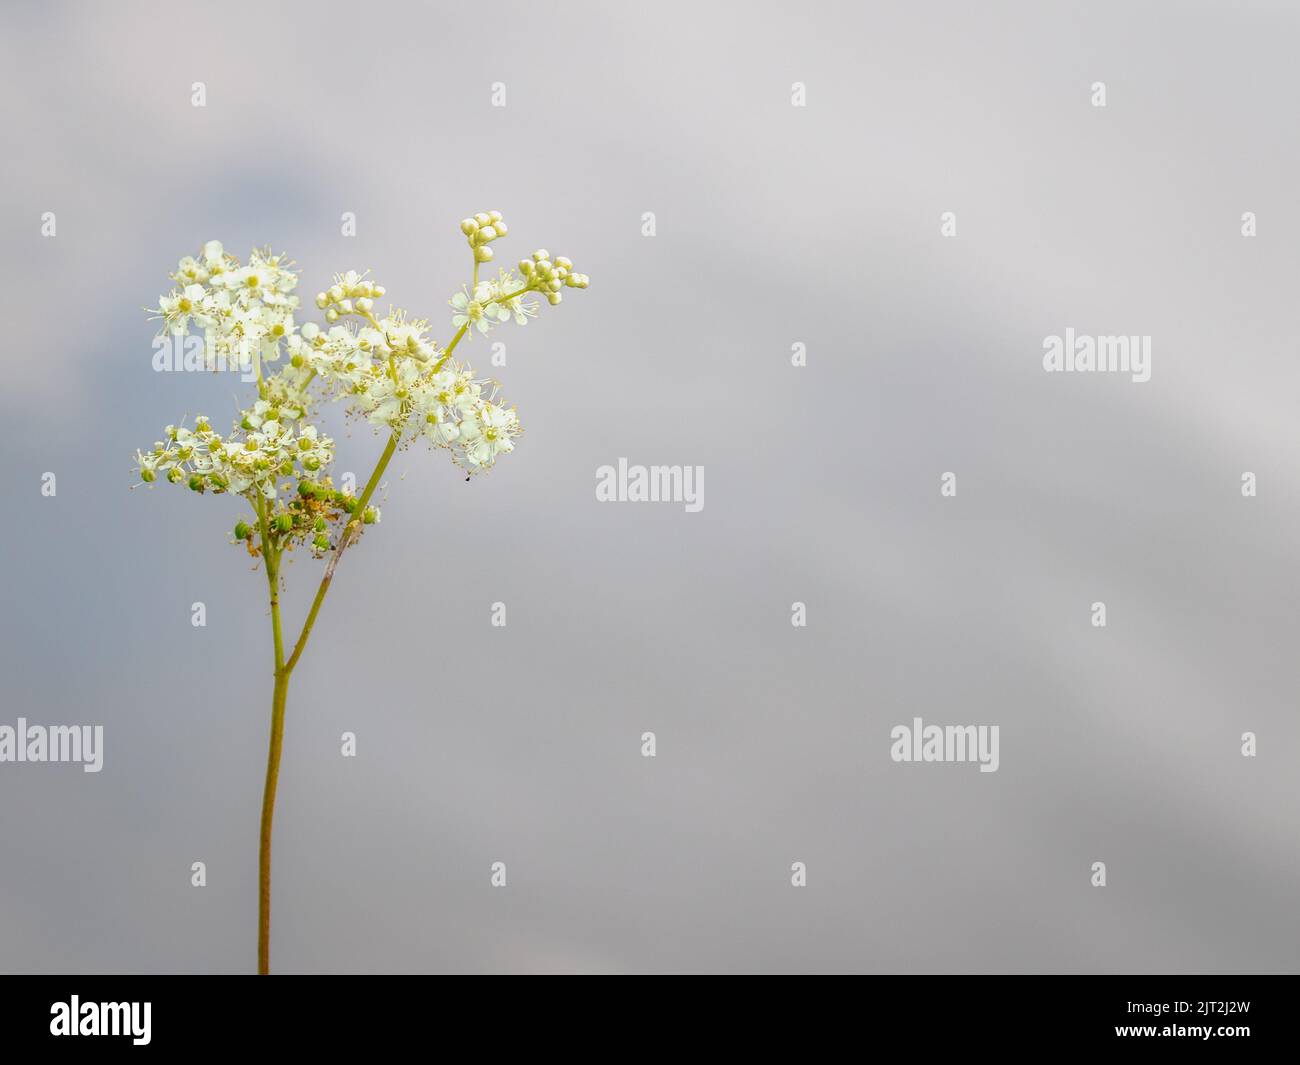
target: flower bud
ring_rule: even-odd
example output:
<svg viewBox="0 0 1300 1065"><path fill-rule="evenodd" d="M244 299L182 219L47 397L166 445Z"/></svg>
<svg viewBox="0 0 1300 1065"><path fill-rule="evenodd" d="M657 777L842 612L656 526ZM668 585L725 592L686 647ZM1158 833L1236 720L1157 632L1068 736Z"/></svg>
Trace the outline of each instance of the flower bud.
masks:
<svg viewBox="0 0 1300 1065"><path fill-rule="evenodd" d="M315 301L318 309L324 310L329 302L329 298L325 292L321 292L317 294Z"/></svg>
<svg viewBox="0 0 1300 1065"><path fill-rule="evenodd" d="M479 235L479 239L484 242L488 242L496 239L498 234L496 230L493 226L489 225L480 230Z"/></svg>
<svg viewBox="0 0 1300 1065"><path fill-rule="evenodd" d="M480 228L490 225L492 221L491 217L485 213L478 213L474 216L474 220Z"/></svg>
<svg viewBox="0 0 1300 1065"><path fill-rule="evenodd" d="M362 297L356 300L356 306L357 310L368 315L373 307L373 300L368 297Z"/></svg>
<svg viewBox="0 0 1300 1065"><path fill-rule="evenodd" d="M328 295L331 301L336 302L343 299L345 295L344 289L338 284L334 284L328 291Z"/></svg>
<svg viewBox="0 0 1300 1065"><path fill-rule="evenodd" d="M325 313L326 320L332 323L337 321L339 317L339 312L331 306Z"/></svg>
<svg viewBox="0 0 1300 1065"><path fill-rule="evenodd" d="M494 256L493 250L489 247L485 245L480 245L475 247L475 257L477 261L482 262L490 261Z"/></svg>
<svg viewBox="0 0 1300 1065"><path fill-rule="evenodd" d="M461 231L468 236L472 235L478 228L478 224L475 218L466 218L460 222Z"/></svg>
<svg viewBox="0 0 1300 1065"><path fill-rule="evenodd" d="M488 212L491 223L499 223L503 217L501 212L496 210Z"/></svg>

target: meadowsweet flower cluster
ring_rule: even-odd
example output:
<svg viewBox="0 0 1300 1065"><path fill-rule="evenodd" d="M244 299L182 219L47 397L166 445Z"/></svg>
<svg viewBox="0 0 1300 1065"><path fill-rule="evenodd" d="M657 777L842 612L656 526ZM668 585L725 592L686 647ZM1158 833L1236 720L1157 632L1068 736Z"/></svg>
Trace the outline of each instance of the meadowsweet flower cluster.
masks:
<svg viewBox="0 0 1300 1065"><path fill-rule="evenodd" d="M299 299L293 292L299 279L290 262L267 251L253 250L246 265L226 253L220 241L210 241L205 244L199 257L183 257L171 277L180 287L161 297L155 315L163 320L165 329L175 336L187 336L192 325L203 331L208 365L249 365L252 359L274 361L278 356L280 343L293 334Z"/></svg>
<svg viewBox="0 0 1300 1065"><path fill-rule="evenodd" d="M492 244L509 233L500 211L475 214L460 224L472 254L469 282L451 297L450 340L440 347L430 322L397 308L379 311L386 288L356 270L340 274L313 300L324 321L299 321L298 273L285 257L255 249L243 265L214 240L181 261L171 276L176 286L153 311L173 343L201 330L208 369L238 369L256 382L256 393L232 417L230 430L223 434L202 414L190 426L169 425L151 449L136 451L136 467L141 483L183 483L198 494L237 495L252 508L234 524L232 542L264 562L274 664L270 740L260 828L258 903L258 972L269 973L272 826L290 679L303 654L339 562L364 529L381 521L372 499L395 452L419 439L447 452L469 474L491 468L502 455L511 452L522 429L516 411L501 401L498 385L452 357L461 340L511 321L524 325L539 312L541 298L556 306L564 288L586 288L588 281L569 260L541 251L490 278L478 276L482 265L494 259ZM329 469L335 458L334 443L314 422L323 403L332 401L388 439L360 494L336 488ZM297 546L329 560L296 640L287 641L280 602L282 558Z"/></svg>
<svg viewBox="0 0 1300 1065"><path fill-rule="evenodd" d="M257 379L257 395L233 416L231 432L223 435L203 416L192 427L167 426L164 439L136 456L141 481L183 483L196 492L229 493L248 497L256 512L256 527L241 520L241 529L262 528L276 543L310 542L314 551L328 551L340 541L339 521L351 522L357 502L328 488L329 507L308 507L334 459L334 442L309 422L322 401L342 402L350 416L366 421L400 447L419 439L448 452L454 463L472 474L489 468L513 447L522 429L516 411L502 402L497 382L477 377L470 366L451 357L461 338L513 321L521 326L539 313L540 297L558 305L563 288L586 288L587 276L573 272L572 261L541 251L491 278L479 279L479 265L494 258L491 245L509 232L499 211L469 217L460 224L473 256L472 280L450 299L452 338L444 349L432 338L430 322L393 307L381 316L378 305L387 290L363 273L341 273L313 300L325 322L299 322L298 272L288 258L255 249L243 265L217 241L206 242L199 255L182 258L171 276L177 287L161 298L153 313L175 338L202 331L208 367L243 367ZM367 502L362 515L379 516Z"/></svg>
<svg viewBox="0 0 1300 1065"><path fill-rule="evenodd" d="M166 440L157 442L151 451L136 453L141 480L150 484L161 472L171 484L186 481L191 490L242 493L254 492L271 501L277 497L276 481L281 478L307 479L333 460L333 441L310 425L297 429L280 421L284 415L260 400L245 414L240 432L224 438L213 430L207 417L199 416L193 430L170 425L165 428Z"/></svg>

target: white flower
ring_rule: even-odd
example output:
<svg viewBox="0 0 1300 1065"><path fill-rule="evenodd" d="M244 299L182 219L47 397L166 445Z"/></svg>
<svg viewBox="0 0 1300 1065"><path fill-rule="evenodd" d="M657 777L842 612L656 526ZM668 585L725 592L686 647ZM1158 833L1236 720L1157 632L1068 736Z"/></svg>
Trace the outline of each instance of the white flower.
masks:
<svg viewBox="0 0 1300 1065"><path fill-rule="evenodd" d="M460 428L447 408L437 407L428 412L425 416L425 422L421 427L421 433L436 446L449 446L460 436Z"/></svg>
<svg viewBox="0 0 1300 1065"><path fill-rule="evenodd" d="M397 360L374 369L372 379L366 391L358 397L358 403L369 421L377 425L383 425L400 432L407 417L413 409L413 395L419 383L420 367L410 360Z"/></svg>
<svg viewBox="0 0 1300 1065"><path fill-rule="evenodd" d="M507 408L485 400L470 413L466 415L460 426L459 443L466 461L471 466L485 468L493 464L498 455L512 451L514 446L513 439L521 431L516 413L513 408Z"/></svg>
<svg viewBox="0 0 1300 1065"><path fill-rule="evenodd" d="M517 324L524 325L529 317L535 317L539 309L536 301L527 297L525 290L528 286L512 271L502 269L497 278L480 285L476 293L480 299L493 301L488 310L496 319L503 322L507 321L513 316Z"/></svg>
<svg viewBox="0 0 1300 1065"><path fill-rule="evenodd" d="M193 284L165 296L161 296L156 314L162 318L168 330L175 335L187 335L190 320L202 317L202 307L208 291L201 285Z"/></svg>
<svg viewBox="0 0 1300 1065"><path fill-rule="evenodd" d="M205 266L197 261L194 257L186 256L179 261L178 268L171 276L179 285L202 284L206 283L210 275Z"/></svg>
<svg viewBox="0 0 1300 1065"><path fill-rule="evenodd" d="M386 318L380 322L387 345L391 350L399 354L408 356L422 362L426 362L432 357L435 349L424 335L424 323L395 321Z"/></svg>
<svg viewBox="0 0 1300 1065"><path fill-rule="evenodd" d="M476 299L471 299L467 292L463 291L454 295L448 303L458 312L452 317L452 323L457 329L472 326L485 335L492 326L495 313L489 315L483 303Z"/></svg>

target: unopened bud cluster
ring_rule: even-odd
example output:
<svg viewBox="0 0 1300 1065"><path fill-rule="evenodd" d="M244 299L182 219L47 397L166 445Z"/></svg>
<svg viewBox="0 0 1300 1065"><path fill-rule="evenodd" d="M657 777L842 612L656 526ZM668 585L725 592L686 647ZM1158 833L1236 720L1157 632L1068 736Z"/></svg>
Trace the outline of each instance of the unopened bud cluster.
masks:
<svg viewBox="0 0 1300 1065"><path fill-rule="evenodd" d="M508 234L508 229L499 210L477 214L461 221L461 230L466 236L470 247L477 262L488 262L495 256L489 243Z"/></svg>
<svg viewBox="0 0 1300 1065"><path fill-rule="evenodd" d="M336 322L342 315L355 314L368 316L372 313L375 299L383 297L386 292L384 286L372 283L353 270L343 275L338 275L330 288L317 294L315 301L317 307L324 312L328 323Z"/></svg>
<svg viewBox="0 0 1300 1065"><path fill-rule="evenodd" d="M568 258L561 256L552 261L547 250L539 249L533 253L532 259L524 259L519 262L519 269L524 278L544 296L553 307L562 301L562 289L566 287L585 289L589 282L587 275L573 272L573 263Z"/></svg>

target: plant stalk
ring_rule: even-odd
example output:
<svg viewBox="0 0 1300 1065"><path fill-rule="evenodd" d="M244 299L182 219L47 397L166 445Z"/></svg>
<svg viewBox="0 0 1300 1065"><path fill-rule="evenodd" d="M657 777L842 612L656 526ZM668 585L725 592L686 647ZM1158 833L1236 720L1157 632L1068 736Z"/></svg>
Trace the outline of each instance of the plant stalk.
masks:
<svg viewBox="0 0 1300 1065"><path fill-rule="evenodd" d="M269 975L272 834L274 811L283 742L285 712L290 677L303 652L342 555L360 533L365 511L399 443L399 435L393 432L367 482L322 578L301 631L287 660L284 653L279 593L280 551L271 534L265 500L260 495L255 498L268 584L275 653L275 665L271 725L261 817L259 858L259 902L258 975ZM435 371L441 370L468 329L467 323L459 329L435 365ZM528 286L501 299L509 299L528 291Z"/></svg>

